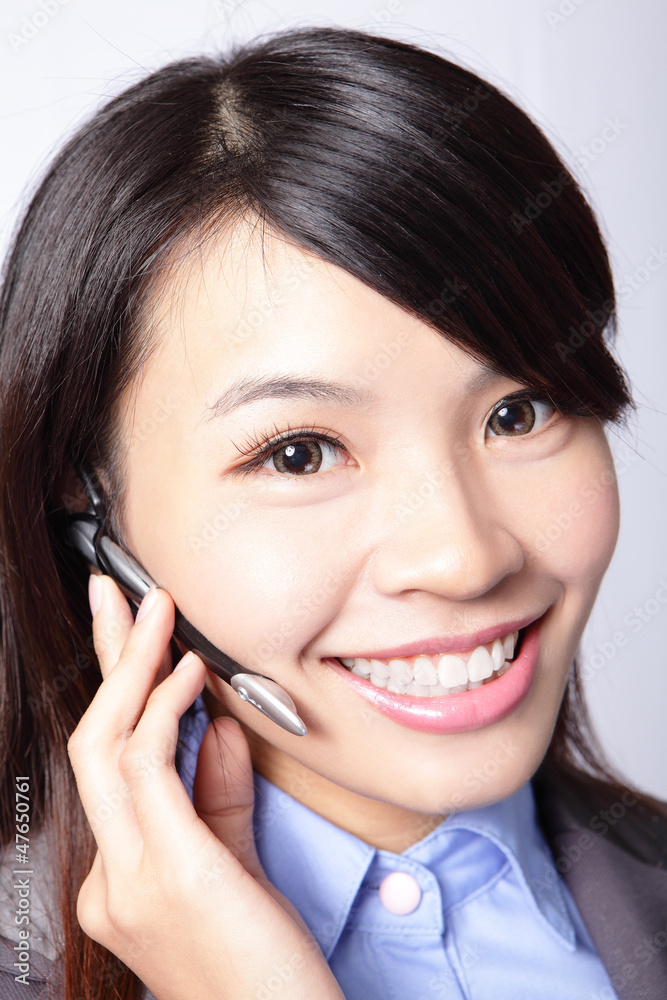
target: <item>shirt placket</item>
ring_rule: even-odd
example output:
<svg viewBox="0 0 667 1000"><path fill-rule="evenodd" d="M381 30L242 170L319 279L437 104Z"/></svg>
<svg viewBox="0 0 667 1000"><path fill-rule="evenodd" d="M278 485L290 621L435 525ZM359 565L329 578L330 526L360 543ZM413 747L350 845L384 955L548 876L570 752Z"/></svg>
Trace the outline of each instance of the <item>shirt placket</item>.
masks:
<svg viewBox="0 0 667 1000"><path fill-rule="evenodd" d="M468 995L455 967L456 959L447 946L442 894L437 879L426 867L406 857L384 855L379 851L359 889L344 929L329 962L347 1000L414 1000L468 1000Z"/></svg>

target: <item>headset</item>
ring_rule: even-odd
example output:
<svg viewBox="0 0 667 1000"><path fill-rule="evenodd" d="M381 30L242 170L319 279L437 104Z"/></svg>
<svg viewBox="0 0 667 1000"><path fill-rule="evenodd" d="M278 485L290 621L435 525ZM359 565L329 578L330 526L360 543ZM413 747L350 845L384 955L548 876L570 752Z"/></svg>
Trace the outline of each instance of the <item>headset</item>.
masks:
<svg viewBox="0 0 667 1000"><path fill-rule="evenodd" d="M85 490L89 502L84 512L67 514L67 540L81 557L114 580L129 600L135 614L144 595L151 586L159 586L133 557L112 539L107 532L107 516L102 496L85 467L75 463L77 473ZM240 664L217 648L176 608L174 635L188 650L193 650L207 666L232 687L243 701L250 703L267 717L294 735L304 736L307 731L290 696L273 680L256 672L247 670Z"/></svg>

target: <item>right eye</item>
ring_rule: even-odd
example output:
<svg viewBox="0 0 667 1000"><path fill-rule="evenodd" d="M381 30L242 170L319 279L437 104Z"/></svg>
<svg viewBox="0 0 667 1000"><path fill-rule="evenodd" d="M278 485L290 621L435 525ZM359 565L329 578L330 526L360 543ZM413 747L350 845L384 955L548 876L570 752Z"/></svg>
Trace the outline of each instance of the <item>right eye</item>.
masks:
<svg viewBox="0 0 667 1000"><path fill-rule="evenodd" d="M266 461L273 461L276 471L287 474L302 475L314 474L322 470L322 466L324 459L323 452L327 450L334 452L334 446L322 440L303 438L294 440L277 448L271 452Z"/></svg>
<svg viewBox="0 0 667 1000"><path fill-rule="evenodd" d="M293 430L285 434L276 436L262 445L254 456L240 471L245 474L255 469L271 469L268 463L273 462L273 471L291 477L312 475L322 471L327 471L334 466L336 453L348 454L341 442L337 439L324 434L311 431ZM331 461L324 465L327 451L331 457Z"/></svg>
<svg viewBox="0 0 667 1000"><path fill-rule="evenodd" d="M524 436L530 433L535 427L536 421L542 418L542 422L537 424L537 429L545 424L556 411L555 406L547 401L526 397L521 399L501 400L490 416L487 425L491 436L507 437Z"/></svg>

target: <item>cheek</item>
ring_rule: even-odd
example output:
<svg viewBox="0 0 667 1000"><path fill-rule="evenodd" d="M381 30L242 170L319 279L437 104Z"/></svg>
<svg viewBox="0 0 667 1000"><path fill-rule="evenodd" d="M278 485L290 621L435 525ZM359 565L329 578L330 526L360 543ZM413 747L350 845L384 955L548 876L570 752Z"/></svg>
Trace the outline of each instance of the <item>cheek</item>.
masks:
<svg viewBox="0 0 667 1000"><path fill-rule="evenodd" d="M520 530L526 555L540 570L567 585L599 584L611 560L618 536L620 514L617 481L611 458L593 455L585 461L569 461L558 476L550 477L549 483L539 488L539 493Z"/></svg>
<svg viewBox="0 0 667 1000"><path fill-rule="evenodd" d="M226 505L191 512L181 532L180 549L156 558L162 563L162 580L181 610L217 645L250 669L260 669L270 658L292 660L336 613L346 559L325 515L312 509L307 517L302 512L260 510L238 501Z"/></svg>

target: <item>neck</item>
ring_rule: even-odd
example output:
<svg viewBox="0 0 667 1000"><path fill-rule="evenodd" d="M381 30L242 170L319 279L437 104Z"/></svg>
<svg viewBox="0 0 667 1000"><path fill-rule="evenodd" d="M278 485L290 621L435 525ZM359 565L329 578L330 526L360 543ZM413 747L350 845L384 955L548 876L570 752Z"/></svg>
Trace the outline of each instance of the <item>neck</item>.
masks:
<svg viewBox="0 0 667 1000"><path fill-rule="evenodd" d="M361 795L343 787L315 772L266 741L247 726L241 724L249 745L254 770L319 815L374 847L400 854L426 836L447 817L443 814L425 814ZM220 703L209 692L205 692L205 700L211 716L225 714Z"/></svg>

